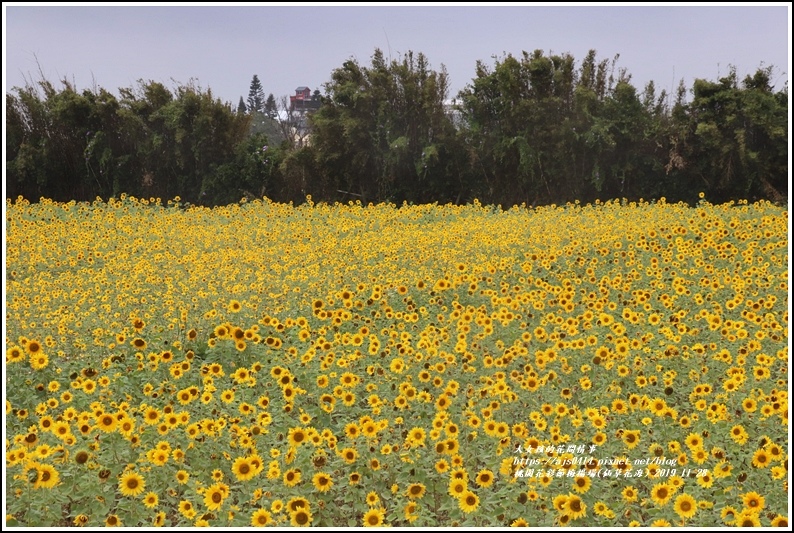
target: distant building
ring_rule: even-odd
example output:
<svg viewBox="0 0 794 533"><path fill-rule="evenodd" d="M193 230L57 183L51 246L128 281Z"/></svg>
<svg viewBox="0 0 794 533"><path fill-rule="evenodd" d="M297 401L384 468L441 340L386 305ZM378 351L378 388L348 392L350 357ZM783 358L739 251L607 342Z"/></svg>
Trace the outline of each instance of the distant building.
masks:
<svg viewBox="0 0 794 533"><path fill-rule="evenodd" d="M312 92L310 88L306 86L301 86L296 89L295 95L290 96L289 120L290 126L290 136L295 146L298 147L309 145L310 131L308 116L321 107L321 97L319 89Z"/></svg>
<svg viewBox="0 0 794 533"><path fill-rule="evenodd" d="M456 99L446 100L444 103L444 110L447 115L450 119L455 127L459 129L465 124L462 112L458 109L458 103Z"/></svg>
<svg viewBox="0 0 794 533"><path fill-rule="evenodd" d="M291 96L290 97L290 106L292 111L296 111L300 113L304 113L317 110L321 104L321 98L319 90L315 90L313 94L309 87L301 86L296 89L296 94Z"/></svg>

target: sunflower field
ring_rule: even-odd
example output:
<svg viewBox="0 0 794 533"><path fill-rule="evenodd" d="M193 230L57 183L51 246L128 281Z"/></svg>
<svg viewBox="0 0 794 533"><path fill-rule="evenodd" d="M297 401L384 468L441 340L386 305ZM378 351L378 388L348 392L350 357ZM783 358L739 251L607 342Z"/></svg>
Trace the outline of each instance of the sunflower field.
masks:
<svg viewBox="0 0 794 533"><path fill-rule="evenodd" d="M618 201L504 210L486 206L318 204L286 205L260 200L211 209L125 196L89 203L7 200L5 423L6 526L583 526L788 526L788 211L770 203L678 204Z"/></svg>

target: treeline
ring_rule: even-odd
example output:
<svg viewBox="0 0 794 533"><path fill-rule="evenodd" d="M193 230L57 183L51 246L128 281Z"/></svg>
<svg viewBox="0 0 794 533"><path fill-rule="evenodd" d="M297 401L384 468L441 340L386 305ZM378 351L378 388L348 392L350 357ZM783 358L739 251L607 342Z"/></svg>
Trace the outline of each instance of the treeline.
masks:
<svg viewBox="0 0 794 533"><path fill-rule="evenodd" d="M243 195L238 189L255 186L267 180L275 165L264 164L268 157L261 153L261 139L249 135L251 116L233 112L210 92L190 84L178 87L173 92L158 82L139 83L138 87L120 89L120 99L104 89L77 91L65 80L60 91L44 79L37 86L29 85L7 96L6 143L6 197L14 198L20 195L33 200L43 196L61 201L116 197L123 192L141 197L160 197L166 199L180 196L193 203L234 202Z"/></svg>
<svg viewBox="0 0 794 533"><path fill-rule="evenodd" d="M652 82L638 91L625 69L616 69L616 60L598 59L592 50L578 66L571 55L546 55L541 51L500 58L492 66L478 61L472 81L448 107L448 76L443 66L436 72L421 52L388 62L377 49L368 67L350 59L332 73L319 109L305 120L285 108L274 120L280 123L263 134L260 115L233 108L191 82L171 90L157 82L139 82L137 87L119 89L118 97L101 88L79 92L65 80L59 90L46 80L13 90L6 99L6 198L89 200L129 194L141 197L180 198L193 204L214 205L235 202L243 196L267 196L276 201L302 202L309 193L315 201L411 202L465 203L477 198L483 203L532 205L618 198L696 202L701 190L713 202L743 199L788 200L788 89L773 91L770 65L739 81L734 68L717 81L696 80L689 92L682 82L673 96L657 90Z"/></svg>

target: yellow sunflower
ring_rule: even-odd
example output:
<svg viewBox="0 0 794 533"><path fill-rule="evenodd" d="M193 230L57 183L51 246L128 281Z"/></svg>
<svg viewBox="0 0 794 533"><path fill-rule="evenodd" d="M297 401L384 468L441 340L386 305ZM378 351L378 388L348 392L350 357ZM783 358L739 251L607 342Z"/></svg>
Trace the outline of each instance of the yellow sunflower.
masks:
<svg viewBox="0 0 794 533"><path fill-rule="evenodd" d="M575 492L582 494L586 493L590 489L592 482L591 478L586 475L580 475L574 478L573 487L572 487Z"/></svg>
<svg viewBox="0 0 794 533"><path fill-rule="evenodd" d="M301 508L296 511L291 513L291 524L296 527L306 527L310 525L312 521L312 515L307 506L306 508Z"/></svg>
<svg viewBox="0 0 794 533"><path fill-rule="evenodd" d="M573 494L569 494L565 507L564 514L572 520L578 519L586 515L587 507L586 505L579 496Z"/></svg>
<svg viewBox="0 0 794 533"><path fill-rule="evenodd" d="M737 515L734 523L735 527L760 527L761 525L758 514L750 510L745 510Z"/></svg>
<svg viewBox="0 0 794 533"><path fill-rule="evenodd" d="M568 500L568 496L565 494L560 494L555 497L552 502L554 509L560 513L564 513L566 504Z"/></svg>
<svg viewBox="0 0 794 533"><path fill-rule="evenodd" d="M319 472L312 477L312 482L317 490L321 492L326 492L330 490L333 485L333 481L330 475L323 472Z"/></svg>
<svg viewBox="0 0 794 533"><path fill-rule="evenodd" d="M771 463L771 458L767 451L763 449L759 449L755 451L752 460L752 465L757 468L765 468Z"/></svg>
<svg viewBox="0 0 794 533"><path fill-rule="evenodd" d="M629 503L637 501L638 497L638 493L636 488L632 486L628 486L623 489L622 494L625 501Z"/></svg>
<svg viewBox="0 0 794 533"><path fill-rule="evenodd" d="M148 492L144 497L143 502L146 507L151 509L156 507L159 503L159 499L158 495L154 492Z"/></svg>
<svg viewBox="0 0 794 533"><path fill-rule="evenodd" d="M224 500L224 492L218 482L205 490L204 497L204 503L209 511L216 511L220 509Z"/></svg>
<svg viewBox="0 0 794 533"><path fill-rule="evenodd" d="M467 491L467 484L465 480L461 479L453 479L450 483L448 491L450 495L459 499L465 495Z"/></svg>
<svg viewBox="0 0 794 533"><path fill-rule="evenodd" d="M743 503L747 510L755 513L759 513L763 509L765 505L765 498L756 492L750 492L743 495L742 498Z"/></svg>
<svg viewBox="0 0 794 533"><path fill-rule="evenodd" d="M676 499L674 503L674 511L682 518L690 518L694 516L697 510L697 502L693 497L687 494L681 494Z"/></svg>
<svg viewBox="0 0 794 533"><path fill-rule="evenodd" d="M425 493L426 489L425 485L420 483L414 483L410 484L406 490L406 495L409 499L413 500L422 498Z"/></svg>
<svg viewBox="0 0 794 533"><path fill-rule="evenodd" d="M385 516L383 509L378 508L374 508L367 511L364 515L362 520L364 527L378 527L382 525L384 520Z"/></svg>
<svg viewBox="0 0 794 533"><path fill-rule="evenodd" d="M59 473L52 465L35 463L36 479L34 483L34 488L36 489L43 488L50 489L55 487L59 481Z"/></svg>
<svg viewBox="0 0 794 533"><path fill-rule="evenodd" d="M129 471L122 475L119 484L119 489L122 495L135 497L143 493L145 486L145 480L141 475L133 471Z"/></svg>
<svg viewBox="0 0 794 533"><path fill-rule="evenodd" d="M347 464L353 464L356 460L358 455L357 451L353 448L348 447L341 450L339 454L342 458Z"/></svg>
<svg viewBox="0 0 794 533"><path fill-rule="evenodd" d="M283 479L284 485L288 487L292 487L298 484L301 480L301 471L298 469L290 469L284 473Z"/></svg>
<svg viewBox="0 0 794 533"><path fill-rule="evenodd" d="M41 343L35 340L30 340L25 347L27 352L30 356L34 356L40 354L43 350Z"/></svg>
<svg viewBox="0 0 794 533"><path fill-rule="evenodd" d="M654 486L651 491L651 497L654 503L659 506L663 506L667 504L671 499L674 492L672 488L665 483L661 483Z"/></svg>
<svg viewBox="0 0 794 533"><path fill-rule="evenodd" d="M487 469L483 469L476 475L475 481L480 488L485 488L489 487L493 484L494 480L494 476L493 472Z"/></svg>
<svg viewBox="0 0 794 533"><path fill-rule="evenodd" d="M288 441L291 446L296 447L307 441L307 435L305 429L298 427L290 428L288 436Z"/></svg>
<svg viewBox="0 0 794 533"><path fill-rule="evenodd" d="M251 464L249 459L245 457L239 457L232 463L232 471L239 481L246 481L252 479L256 474L256 469Z"/></svg>
<svg viewBox="0 0 794 533"><path fill-rule="evenodd" d="M179 506L179 512L188 519L192 519L196 514L196 512L191 502L185 500L181 500Z"/></svg>
<svg viewBox="0 0 794 533"><path fill-rule="evenodd" d="M479 498L474 492L470 491L466 491L459 499L459 506L462 511L468 514L476 511L479 505Z"/></svg>
<svg viewBox="0 0 794 533"><path fill-rule="evenodd" d="M258 509L252 514L251 525L254 527L264 527L270 525L273 521L271 513L265 509Z"/></svg>

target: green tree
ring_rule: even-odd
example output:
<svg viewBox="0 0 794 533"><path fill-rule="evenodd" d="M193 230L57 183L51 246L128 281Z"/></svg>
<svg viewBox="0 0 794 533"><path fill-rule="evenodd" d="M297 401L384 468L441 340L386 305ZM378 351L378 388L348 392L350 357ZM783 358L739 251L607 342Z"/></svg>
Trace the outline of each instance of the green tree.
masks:
<svg viewBox="0 0 794 533"><path fill-rule="evenodd" d="M753 76L747 76L743 81L743 112L746 129L745 141L747 148L747 179L750 183L749 188L753 194L786 205L789 192L789 180L788 93L788 85L775 93L770 82L774 66L760 67Z"/></svg>
<svg viewBox="0 0 794 533"><path fill-rule="evenodd" d="M263 113L257 112L253 112L251 115L250 135L263 134L274 142L283 140L280 128L277 120L275 120Z"/></svg>
<svg viewBox="0 0 794 533"><path fill-rule="evenodd" d="M474 80L459 95L471 173L486 201L503 205L557 203L579 200L585 202L601 197L641 197L664 176L663 159L666 155L663 144L664 130L658 126L664 119L666 94L657 98L653 86L648 86L641 100L625 69L620 69L615 80L614 70L617 59L597 61L596 52L591 49L577 71L574 59L570 54L546 55L539 49L530 54L524 51L520 58L508 55L496 61L493 69L478 61Z"/></svg>
<svg viewBox="0 0 794 533"><path fill-rule="evenodd" d="M7 111L6 124L8 134L6 142L7 196L23 195L29 198L47 197L65 200L72 199L92 199L98 195L109 196L113 191L114 176L119 168L111 162L113 150L123 154L122 141L115 136L118 126L115 114L117 103L112 95L101 89L97 94L87 90L80 93L64 78L62 91L57 90L47 79L14 90L16 94L7 95L6 106Z"/></svg>
<svg viewBox="0 0 794 533"><path fill-rule="evenodd" d="M247 106L248 111L252 113L255 111L260 112L264 112L265 99L263 87L257 75L254 74L250 85Z"/></svg>
<svg viewBox="0 0 794 533"><path fill-rule="evenodd" d="M6 141L7 195L22 195L29 198L47 197L62 201L75 200L93 200L97 195L105 198L125 192L136 196L170 198L178 195L192 202L207 200L200 195L205 182L214 182L217 168L234 161L236 148L247 136L251 117L234 113L229 105L214 98L209 90L205 91L191 83L177 87L174 94L160 83L140 81L137 87L119 89L120 99L103 89L78 91L67 81L62 82L63 88L58 91L49 81L43 80L37 84L14 89L14 94L7 95Z"/></svg>
<svg viewBox="0 0 794 533"><path fill-rule="evenodd" d="M788 194L788 87L775 91L771 83L773 67L763 67L740 81L733 68L719 81L695 80L689 102L682 80L669 107L666 92L657 93L652 81L638 92L625 69L614 70L617 59L599 60L591 50L577 69L570 54L546 55L541 50L498 59L492 68L478 60L472 81L459 95L453 112L446 103L448 82L446 72L432 70L425 55L410 52L399 60L387 61L377 48L368 67L350 59L333 72L324 97L315 90L312 100L323 105L305 117L282 97L279 109L271 95L265 101L257 75L253 79L250 105L241 98L236 110L192 82L170 90L154 80L119 89L118 97L101 88L79 91L65 79L59 89L45 79L6 94L6 195L12 197L88 200L127 193L142 197L181 198L193 203L213 204L237 201L242 195L298 202L308 194L325 201L461 202L475 199L503 205L664 197L696 203L700 190L712 201L767 198L784 204Z"/></svg>
<svg viewBox="0 0 794 533"><path fill-rule="evenodd" d="M620 79L604 101L601 111L595 119L587 140L596 146L596 170L590 179L596 190L597 196L607 199L628 197L629 198L642 197L642 184L646 174L652 165L646 165L644 158L644 135L649 129L651 116L643 105L635 88L627 79Z"/></svg>
<svg viewBox="0 0 794 533"><path fill-rule="evenodd" d="M220 100L213 97L209 89L205 91L192 85L178 86L174 99L154 113L154 119L163 126L159 138L165 147L170 148L169 166L164 169L160 166L151 168L155 178L155 184L160 196L170 198L178 194L194 202L201 202L201 192L206 192L206 184L214 180L214 173L219 166L233 159L237 145L246 138L251 118L234 114Z"/></svg>
<svg viewBox="0 0 794 533"><path fill-rule="evenodd" d="M283 197L279 168L285 154L279 146L269 144L267 135L260 133L250 135L235 146L233 157L223 164L218 166L216 171L206 177L202 184L203 204L222 205L236 202L243 197L251 199L267 196L274 199L279 199Z"/></svg>
<svg viewBox="0 0 794 533"><path fill-rule="evenodd" d="M461 111L470 158L470 166L484 193L486 201L505 204L550 202L577 192L578 182L574 180L578 155L575 143L583 133L574 113L576 81L573 58L567 54L546 57L539 49L531 54L524 52L520 60L509 54L496 62L492 70L479 60L475 68L476 78L459 94Z"/></svg>
<svg viewBox="0 0 794 533"><path fill-rule="evenodd" d="M264 112L267 117L271 119L276 119L277 115L277 106L275 98L273 94L274 93L270 93L267 98L264 105Z"/></svg>
<svg viewBox="0 0 794 533"><path fill-rule="evenodd" d="M299 203L305 200L308 193L318 200L327 199L337 197L336 190L330 188L326 173L319 167L315 150L310 144L284 153L284 158L279 167L280 187L278 191L278 196L282 201Z"/></svg>
<svg viewBox="0 0 794 533"><path fill-rule="evenodd" d="M326 172L330 190L340 191L341 199L382 200L420 202L449 199L457 192L449 190L449 183L455 181L450 175L453 158L449 141L455 137L455 130L444 106L448 90L448 77L443 65L440 72L432 71L425 55L408 52L401 61L386 62L381 51L376 48L369 67L362 67L352 58L332 73L322 105L309 119L312 129L311 144L319 165Z"/></svg>
<svg viewBox="0 0 794 533"><path fill-rule="evenodd" d="M788 193L787 89L774 93L769 81L773 66L758 69L755 75L746 77L740 85L734 66L730 68L728 74L716 82L696 79L693 86L693 101L686 107L687 137L681 151L685 169L683 176L690 183L699 184L687 200L696 201L693 195L702 189L711 201L724 201L741 198L755 199L763 197L783 203Z"/></svg>

